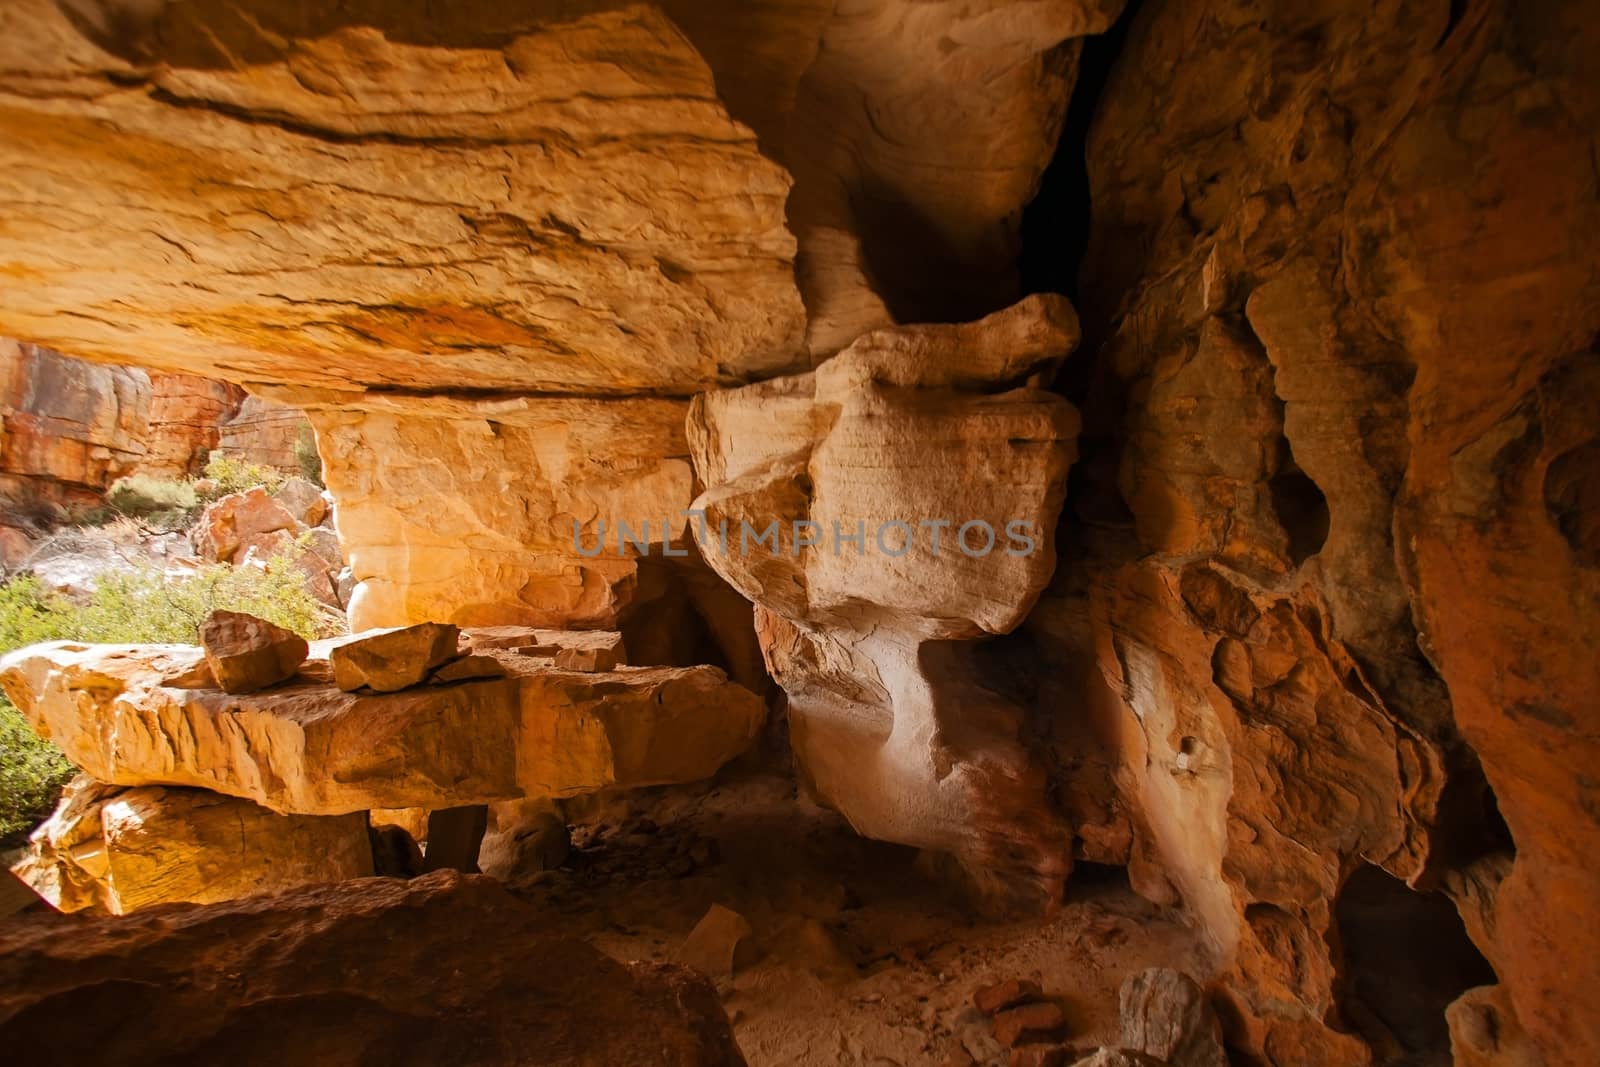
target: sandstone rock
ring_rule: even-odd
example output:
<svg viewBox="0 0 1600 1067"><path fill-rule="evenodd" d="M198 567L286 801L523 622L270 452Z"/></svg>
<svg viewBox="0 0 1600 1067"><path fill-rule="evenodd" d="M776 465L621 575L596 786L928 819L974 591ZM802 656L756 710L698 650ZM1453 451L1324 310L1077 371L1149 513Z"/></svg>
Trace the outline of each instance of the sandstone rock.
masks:
<svg viewBox="0 0 1600 1067"><path fill-rule="evenodd" d="M218 427L217 450L232 459L298 474L301 470L300 450L307 446L301 442L314 443L313 432L305 413L292 406L275 402L261 396L252 394L243 398L235 413ZM307 526L317 524L301 519Z"/></svg>
<svg viewBox="0 0 1600 1067"><path fill-rule="evenodd" d="M955 853L970 869L1035 882L1034 898L1057 894L1070 862L1065 834L1043 802L1043 775L1017 741L1021 710L984 687L953 641L1008 631L1019 623L1053 568L1052 534L1077 423L1073 410L1055 395L1016 386L1056 365L1078 339L1072 308L1060 297L1035 297L975 324L899 328L869 334L809 375L701 396L691 409L689 433L697 470L708 488L695 504L704 513L702 551L710 565L758 605L756 622L770 670L786 691L794 751L810 783L863 834ZM987 545L978 525L985 522L994 539ZM840 532L863 543L839 544ZM959 542L968 523L969 551Z"/></svg>
<svg viewBox="0 0 1600 1067"><path fill-rule="evenodd" d="M755 957L754 935L750 923L740 914L720 904L713 904L673 954L674 961L715 979L728 979L742 966L747 966Z"/></svg>
<svg viewBox="0 0 1600 1067"><path fill-rule="evenodd" d="M571 845L569 829L558 802L540 799L497 803L489 806L489 827L480 849L479 862L483 872L507 883L515 883L544 871L557 869L567 861Z"/></svg>
<svg viewBox="0 0 1600 1067"><path fill-rule="evenodd" d="M25 530L9 525L0 525L0 569L10 572L17 569L32 556L35 546L33 540Z"/></svg>
<svg viewBox="0 0 1600 1067"><path fill-rule="evenodd" d="M1593 338L1600 327L1597 252L1571 237L1596 225L1592 169L1584 164L1600 96L1582 67L1599 31L1567 4L1320 9L1176 0L1141 7L1097 110L1087 152L1094 220L1077 301L1089 334L1105 340L1084 388L1083 410L1095 413L1074 478L1075 511L1103 525L1079 538L1057 611L1094 616L1084 649L1104 667L1103 697L1122 705L1124 798L1136 832L1130 855L1168 881L1219 947L1231 1039L1245 1056L1276 1064L1362 1061L1364 1041L1327 1025L1350 985L1334 946L1360 937L1340 927L1334 903L1351 869L1368 862L1422 890L1449 878L1463 840L1503 834L1483 812L1497 806L1515 841L1516 863L1496 895L1493 963L1521 1024L1553 1065L1591 1063L1600 1047L1600 1019L1580 993L1600 979L1596 941L1562 901L1596 900L1592 730L1582 727L1599 684L1594 656L1571 654L1596 640L1594 568L1586 562L1576 469L1593 448ZM1562 99L1562 118L1529 122L1527 100ZM1493 802L1459 803L1483 782Z"/></svg>
<svg viewBox="0 0 1600 1067"><path fill-rule="evenodd" d="M335 814L379 808L449 808L518 798L572 796L613 788L688 782L708 777L749 745L766 716L762 702L714 668L622 668L610 673L576 673L516 653L495 653L507 677L384 693L346 693L333 686L327 658L346 638L315 642L298 678L266 691L235 696L204 687L202 651L184 646L88 646L64 642L21 649L0 660L0 686L40 733L58 743L73 762L100 780L125 785L191 785L255 801L277 811Z"/></svg>
<svg viewBox="0 0 1600 1067"><path fill-rule="evenodd" d="M418 808L400 808L398 809L374 809L369 811L369 823L376 828L393 826L403 830L414 840L420 843L426 841L428 824L428 810Z"/></svg>
<svg viewBox="0 0 1600 1067"><path fill-rule="evenodd" d="M1020 979L1010 979L981 988L974 994L973 1002L980 1012L991 1016L1002 1010L1016 1005L1024 1001L1040 999L1043 995L1043 991L1037 982Z"/></svg>
<svg viewBox="0 0 1600 1067"><path fill-rule="evenodd" d="M628 662L623 637L619 632L598 630L568 631L519 626L489 626L472 628L464 634L464 643L474 651L509 650L536 657L553 659L562 652L571 652L580 656L591 655L597 663L601 658L611 658L618 665Z"/></svg>
<svg viewBox="0 0 1600 1067"><path fill-rule="evenodd" d="M1024 1044L1064 1037L1065 1017L1061 1007L1053 1002L1037 1001L1005 1009L995 1014L991 1023L994 1036L1003 1045L1009 1048Z"/></svg>
<svg viewBox="0 0 1600 1067"><path fill-rule="evenodd" d="M318 526L308 531L303 535L308 553L317 557L327 570L337 575L344 567L342 550L336 532L324 526Z"/></svg>
<svg viewBox="0 0 1600 1067"><path fill-rule="evenodd" d="M136 472L163 479L178 479L196 472L216 438L218 425L238 403L237 387L190 375L151 374L139 368L93 364L43 348L0 338L0 495L10 500L22 515L61 505L93 505L117 479Z"/></svg>
<svg viewBox="0 0 1600 1067"><path fill-rule="evenodd" d="M241 612L215 611L210 614L200 628L200 638L207 664L220 689L233 694L248 693L269 687L292 677L309 652L309 646L302 637L267 621Z"/></svg>
<svg viewBox="0 0 1600 1067"><path fill-rule="evenodd" d="M809 314L807 343L814 354L827 355L849 344L865 331L900 322L960 320L979 317L1017 299L1015 240L1022 206L1031 199L1054 149L1077 67L1078 37L1106 30L1122 7L1121 0L1087 0L1041 5L988 0L962 5L866 0L845 7L833 5L793 92L792 109L773 139L796 177L788 215L802 247L797 276Z"/></svg>
<svg viewBox="0 0 1600 1067"><path fill-rule="evenodd" d="M288 510L298 523L307 527L317 527L327 514L328 506L321 489L302 477L293 476L286 479L272 494L273 498Z"/></svg>
<svg viewBox="0 0 1600 1067"><path fill-rule="evenodd" d="M191 535L197 554L203 559L236 563L250 547L257 547L259 556L269 555L298 533L301 527L289 510L273 498L263 486L223 496L206 507L192 529ZM263 542L265 536L281 533L289 535Z"/></svg>
<svg viewBox="0 0 1600 1067"><path fill-rule="evenodd" d="M1473 988L1450 1005L1446 1013L1450 1031L1450 1050L1454 1067L1543 1067L1545 1061L1520 1025L1506 990L1502 985Z"/></svg>
<svg viewBox="0 0 1600 1067"><path fill-rule="evenodd" d="M793 275L794 240L783 223L789 176L759 153L754 133L730 119L707 63L665 13L653 6L550 12L537 19L487 8L441 20L420 5L262 11L258 34L222 7L117 9L116 24L71 20L50 2L10 5L4 25L6 133L0 171L17 172L31 159L56 158L61 166L10 180L0 193L29 192L30 218L13 215L0 255L34 281L0 313L0 330L101 359L137 354L172 371L226 366L235 380L316 387L612 394L658 390L675 394L800 367L804 313ZM77 105L48 104L38 85L106 88L72 94ZM50 225L70 209L99 219L75 235ZM139 211L119 210L113 189L142 189ZM121 93L114 86L149 77L146 93ZM165 160L158 172L132 165L138 157ZM224 61L249 48L248 69Z"/></svg>
<svg viewBox="0 0 1600 1067"><path fill-rule="evenodd" d="M358 406L309 407L322 441L325 480L339 502L336 518L339 538L358 584L349 601L351 625L358 630L440 619L467 626L513 624L555 628L617 628L638 582L637 549L617 550L621 525L660 553L665 542L685 538L693 485L684 436L685 401L665 399L512 399L481 401L369 397Z"/></svg>
<svg viewBox="0 0 1600 1067"><path fill-rule="evenodd" d="M532 1057L553 1067L646 1063L685 1067L735 1067L743 1063L715 994L704 980L674 966L617 963L579 941L554 938L539 907L512 897L489 879L441 872L414 880L368 879L213 906L170 905L116 920L32 916L0 924L0 1035L7 1047L38 1049L40 1062L62 1063L99 1056L111 1062L226 1062L248 1067L277 1063L524 1064ZM441 995L431 975L450 975L449 995ZM517 952L483 952L495 943L519 945Z"/></svg>
<svg viewBox="0 0 1600 1067"><path fill-rule="evenodd" d="M1169 968L1151 968L1129 976L1122 984L1119 995L1120 1015L1120 1045L1125 1049L1141 1052L1176 1067L1228 1067L1229 1061L1223 1048L1221 1028L1215 1013L1200 987L1188 976Z"/></svg>
<svg viewBox="0 0 1600 1067"><path fill-rule="evenodd" d="M495 657L482 655L465 655L450 661L433 671L427 680L433 684L449 684L455 682L504 677L506 672Z"/></svg>
<svg viewBox="0 0 1600 1067"><path fill-rule="evenodd" d="M1073 1050L1065 1046L1037 1045L1024 1045L1011 1050L1007 1060L1007 1067L1064 1067L1073 1062L1076 1054Z"/></svg>
<svg viewBox="0 0 1600 1067"><path fill-rule="evenodd" d="M424 864L422 851L416 840L400 826L390 825L372 825L368 831L372 849L374 874L384 877L413 878L422 873Z"/></svg>
<svg viewBox="0 0 1600 1067"><path fill-rule="evenodd" d="M1102 1047L1087 1057L1077 1060L1074 1067L1165 1067L1162 1061L1136 1051L1114 1048Z"/></svg>
<svg viewBox="0 0 1600 1067"><path fill-rule="evenodd" d="M227 382L182 374L151 373L149 436L143 439L145 453L136 464L137 472L160 478L180 479L199 473L219 441L220 427L235 414L244 398L242 390Z"/></svg>
<svg viewBox="0 0 1600 1067"><path fill-rule="evenodd" d="M371 634L361 634L331 649L329 656L336 686L348 693L364 688L381 693L394 692L420 684L435 668L456 656L460 630L452 624L422 623L413 626Z"/></svg>
<svg viewBox="0 0 1600 1067"><path fill-rule="evenodd" d="M373 865L365 818L358 814L339 816L280 815L249 802L192 789L106 787L81 775L68 787L56 812L32 836L26 853L12 871L60 911L98 910L120 915L158 904L178 902L210 903L281 891L304 885L371 876Z"/></svg>

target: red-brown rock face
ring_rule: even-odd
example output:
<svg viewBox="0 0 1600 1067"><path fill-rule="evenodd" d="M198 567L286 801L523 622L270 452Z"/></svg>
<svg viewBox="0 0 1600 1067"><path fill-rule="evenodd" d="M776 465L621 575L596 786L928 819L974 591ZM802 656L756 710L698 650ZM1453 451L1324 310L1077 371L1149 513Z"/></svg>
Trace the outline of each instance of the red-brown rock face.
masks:
<svg viewBox="0 0 1600 1067"><path fill-rule="evenodd" d="M707 979L674 965L619 964L581 942L551 937L537 906L515 899L491 879L441 871L416 880L366 879L225 904L161 906L117 920L30 916L0 924L0 1033L8 1048L36 1048L35 1062L55 1064L99 1058L121 1063L340 1063L513 1065L743 1067L725 1016Z"/></svg>
<svg viewBox="0 0 1600 1067"><path fill-rule="evenodd" d="M189 375L154 374L132 367L98 365L0 337L0 490L20 507L93 502L119 477L138 471L166 479L195 473L217 442L217 425L237 406L240 390L225 383Z"/></svg>
<svg viewBox="0 0 1600 1067"><path fill-rule="evenodd" d="M1142 6L1101 102L1089 147L1095 230L1080 303L1099 364L1087 398L1086 460L1131 508L1136 548L1095 527L1076 537L1089 553L1056 588L1093 614L1092 643L1106 681L1139 729L1125 741L1124 795L1139 806L1138 871L1148 857L1215 937L1232 1003L1232 1040L1274 1064L1362 1061L1351 1029L1391 1056L1408 1037L1360 971L1371 940L1362 907L1374 864L1419 891L1450 889L1522 1022L1551 1065L1590 1063L1600 1046L1600 1017L1577 991L1600 977L1589 915L1597 892L1593 699L1600 612L1594 536L1595 412L1600 404L1600 256L1583 236L1600 220L1590 148L1600 115L1600 85L1588 72L1597 24L1571 4L1298 5L1155 0ZM1514 845L1516 860L1499 892L1479 857ZM1073 505L1080 517L1106 516L1105 494L1086 486ZM1499 835L1485 776L1511 835Z"/></svg>

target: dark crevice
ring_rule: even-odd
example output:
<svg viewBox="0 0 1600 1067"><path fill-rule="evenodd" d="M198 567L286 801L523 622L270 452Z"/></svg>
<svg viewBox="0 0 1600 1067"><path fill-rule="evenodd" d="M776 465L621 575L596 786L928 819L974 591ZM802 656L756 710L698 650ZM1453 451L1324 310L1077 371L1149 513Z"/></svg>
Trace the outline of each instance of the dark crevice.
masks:
<svg viewBox="0 0 1600 1067"><path fill-rule="evenodd" d="M1057 292L1078 300L1078 272L1088 246L1091 216L1091 201L1087 162L1087 146L1094 115L1141 0L1130 0L1117 21L1105 34L1083 39L1078 66L1078 75L1054 157L1044 173L1036 196L1024 209L1021 228L1020 275L1023 293Z"/></svg>
<svg viewBox="0 0 1600 1067"><path fill-rule="evenodd" d="M1375 1063L1392 1067L1446 1067L1451 1061L1445 1008L1467 989L1496 982L1495 973L1471 941L1456 907L1443 894L1415 892L1380 868L1363 864L1345 883L1336 902L1337 936L1342 953L1338 1001L1345 1020L1373 1046Z"/></svg>
<svg viewBox="0 0 1600 1067"><path fill-rule="evenodd" d="M1447 22L1445 27L1434 47L1436 51L1444 45L1461 22L1467 11L1469 0L1451 0Z"/></svg>
<svg viewBox="0 0 1600 1067"><path fill-rule="evenodd" d="M1322 549L1328 535L1330 523L1329 507L1325 495L1312 479L1303 472L1296 462L1286 439L1280 439L1280 456L1277 470L1268 483L1275 512L1287 538L1290 558L1297 568Z"/></svg>

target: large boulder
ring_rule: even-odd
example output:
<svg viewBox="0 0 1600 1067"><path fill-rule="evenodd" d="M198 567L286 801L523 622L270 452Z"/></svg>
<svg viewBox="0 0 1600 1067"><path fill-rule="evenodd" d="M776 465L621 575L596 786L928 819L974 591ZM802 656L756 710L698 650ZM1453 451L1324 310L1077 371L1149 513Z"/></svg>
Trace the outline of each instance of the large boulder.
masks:
<svg viewBox="0 0 1600 1067"><path fill-rule="evenodd" d="M304 638L268 621L242 612L213 611L200 626L200 638L206 662L218 686L226 692L235 694L253 692L281 682L293 676L308 654L309 647Z"/></svg>
<svg viewBox="0 0 1600 1067"><path fill-rule="evenodd" d="M310 1063L354 1067L359 1064L581 1067L741 1067L744 1063L710 983L678 966L618 963L579 941L558 937L539 907L511 896L491 879L441 872L413 880L368 879L211 906L171 905L116 919L32 915L0 924L0 1043L28 1051L30 1063L227 1063L241 1067Z"/></svg>
<svg viewBox="0 0 1600 1067"><path fill-rule="evenodd" d="M183 646L91 646L62 642L21 649L0 660L0 686L40 733L57 743L79 767L101 781L124 785L160 784L197 786L287 812L337 814L378 808L451 808L519 798L572 796L612 788L688 782L708 777L749 745L766 716L763 702L713 667L669 668L622 667L601 672L563 670L547 656L495 650L479 653L499 660L504 677L414 687L391 693L345 692L334 685L329 658L348 637L316 642L296 679L260 692L232 696L216 688L199 649Z"/></svg>
<svg viewBox="0 0 1600 1067"><path fill-rule="evenodd" d="M1122 983L1119 994L1120 1024L1120 1047L1142 1053L1173 1067L1228 1067L1229 1061L1224 1050L1220 1023L1205 994L1191 977L1170 968L1150 968L1131 975Z"/></svg>
<svg viewBox="0 0 1600 1067"><path fill-rule="evenodd" d="M258 555L269 555L272 549L280 547L304 528L287 507L273 498L266 488L259 486L248 490L223 496L207 506L190 533L198 556L207 560L236 563L252 548L258 548Z"/></svg>
<svg viewBox="0 0 1600 1067"><path fill-rule="evenodd" d="M12 865L13 872L60 911L98 910L120 915L157 904L179 902L212 903L318 883L366 877L374 873L366 817L360 813L336 816L282 815L246 801L199 790L156 787L125 788L101 785L82 775L69 785L55 813L32 834L23 856Z"/></svg>
<svg viewBox="0 0 1600 1067"><path fill-rule="evenodd" d="M303 477L290 476L272 492L273 498L293 515L297 522L306 527L318 527L328 512L328 504L321 489Z"/></svg>
<svg viewBox="0 0 1600 1067"><path fill-rule="evenodd" d="M459 642L459 628L451 624L421 623L413 626L359 635L332 648L329 657L335 683L342 691L351 692L364 688L379 693L394 692L420 684L433 670L456 656Z"/></svg>

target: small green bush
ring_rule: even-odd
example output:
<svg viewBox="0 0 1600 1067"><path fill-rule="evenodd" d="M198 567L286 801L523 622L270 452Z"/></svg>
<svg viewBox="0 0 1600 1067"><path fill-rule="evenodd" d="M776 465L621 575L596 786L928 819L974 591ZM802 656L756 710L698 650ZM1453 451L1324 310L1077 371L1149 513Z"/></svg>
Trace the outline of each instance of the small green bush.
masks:
<svg viewBox="0 0 1600 1067"><path fill-rule="evenodd" d="M295 453L302 476L320 488L326 488L322 475L323 467L312 426L307 422L300 425L295 444Z"/></svg>
<svg viewBox="0 0 1600 1067"><path fill-rule="evenodd" d="M201 503L192 482L185 480L165 480L142 474L135 474L118 479L107 492L106 499L108 505L116 513L146 520L165 528L177 528L187 524Z"/></svg>
<svg viewBox="0 0 1600 1067"><path fill-rule="evenodd" d="M31 575L0 582L0 653L42 641L66 639L97 643L197 643L200 624L212 610L244 611L313 639L344 632L344 618L318 602L305 588L296 562L304 547L298 544L268 560L266 567L214 564L201 567L190 576L174 579L153 568L101 575L94 593L81 603L47 590ZM61 787L76 771L54 745L36 736L16 709L0 698L0 847L35 826L54 804Z"/></svg>
<svg viewBox="0 0 1600 1067"><path fill-rule="evenodd" d="M265 567L212 564L197 569L192 575L175 581L152 569L103 575L86 603L75 609L72 639L98 643L197 643L200 623L215 609L250 613L312 639L344 632L342 617L326 608L305 589L302 574L295 564L303 549L297 546L268 560Z"/></svg>
<svg viewBox="0 0 1600 1067"><path fill-rule="evenodd" d="M253 463L228 456L219 451L212 451L203 475L216 483L218 496L245 491L260 486L264 487L270 492L275 491L284 481L284 474L273 467Z"/></svg>
<svg viewBox="0 0 1600 1067"><path fill-rule="evenodd" d="M19 711L0 696L0 848L11 847L52 811L63 786L76 774L75 769L55 745L38 737Z"/></svg>

